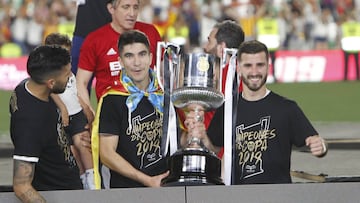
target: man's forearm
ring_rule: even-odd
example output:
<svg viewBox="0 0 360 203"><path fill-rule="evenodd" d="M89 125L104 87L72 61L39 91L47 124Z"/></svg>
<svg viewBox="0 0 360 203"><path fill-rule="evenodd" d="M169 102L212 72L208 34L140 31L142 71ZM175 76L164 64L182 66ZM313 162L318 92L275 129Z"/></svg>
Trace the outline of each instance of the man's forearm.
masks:
<svg viewBox="0 0 360 203"><path fill-rule="evenodd" d="M78 84L77 88L78 90L78 95L81 99L84 104L91 108L91 104L90 99L87 88L82 84Z"/></svg>
<svg viewBox="0 0 360 203"><path fill-rule="evenodd" d="M91 78L93 74L92 72L82 69L79 66L78 71L76 77L76 85L78 93L78 95L84 102L84 103L90 107L91 107L91 105L89 93L87 87Z"/></svg>
<svg viewBox="0 0 360 203"><path fill-rule="evenodd" d="M34 176L35 166L35 164L33 163L18 160L14 160L13 182L13 188L16 196L23 202L30 203L34 202L35 203L39 203L46 202L46 200L33 188L31 184Z"/></svg>
<svg viewBox="0 0 360 203"><path fill-rule="evenodd" d="M117 154L114 153L110 156L106 154L102 154L100 151L100 156L101 160L103 163L105 165L112 170L113 170L120 174L137 182L139 182L147 186L146 183L149 176L148 176L135 168L125 159L120 155L116 153ZM110 157L112 158L107 158Z"/></svg>
<svg viewBox="0 0 360 203"><path fill-rule="evenodd" d="M45 203L46 201L35 189L31 188L28 188L30 189L24 191L23 193L19 194L15 193L18 198L24 203Z"/></svg>
<svg viewBox="0 0 360 203"><path fill-rule="evenodd" d="M84 102L82 98L79 96L78 95L79 102L82 108L87 119L89 124L91 124L93 122L95 113L92 107L93 106L90 106Z"/></svg>

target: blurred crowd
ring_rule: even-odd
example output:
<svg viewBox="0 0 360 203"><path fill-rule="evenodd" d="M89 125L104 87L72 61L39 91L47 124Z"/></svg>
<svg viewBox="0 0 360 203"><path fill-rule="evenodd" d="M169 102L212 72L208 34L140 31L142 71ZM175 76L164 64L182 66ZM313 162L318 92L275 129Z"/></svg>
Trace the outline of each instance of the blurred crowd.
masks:
<svg viewBox="0 0 360 203"><path fill-rule="evenodd" d="M8 42L13 42L21 48L21 55L25 55L29 53L29 51L43 42L45 37L50 33L55 32L59 32L60 29L71 27L76 16L76 3L71 0L0 0L0 44L4 45Z"/></svg>
<svg viewBox="0 0 360 203"><path fill-rule="evenodd" d="M360 0L239 0L141 0L142 10L139 16L139 20L154 24L164 40L182 44L189 49L202 46L214 24L225 19L231 19L237 22L242 26L247 39L255 39L257 34L256 21L266 16L275 19L279 28L280 44L279 49L294 50L338 49L340 45L341 32L340 25L350 17L356 21L360 21ZM19 47L19 55L26 55L32 49L42 43L46 35L53 32L65 33L71 36L76 16L76 2L72 0L0 0L0 46L8 43L12 43Z"/></svg>

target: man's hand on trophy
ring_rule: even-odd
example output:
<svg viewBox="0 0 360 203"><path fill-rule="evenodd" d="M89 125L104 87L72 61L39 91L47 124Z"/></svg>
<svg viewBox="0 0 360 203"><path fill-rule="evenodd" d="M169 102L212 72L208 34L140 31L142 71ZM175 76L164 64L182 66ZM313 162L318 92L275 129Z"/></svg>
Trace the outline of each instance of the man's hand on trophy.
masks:
<svg viewBox="0 0 360 203"><path fill-rule="evenodd" d="M186 115L186 119L184 123L187 129L187 136L186 134L187 145L191 147L202 147L204 143L204 141L208 139L207 137L205 125L203 122L204 115L204 111L202 109L196 108L195 109L195 110L188 109L190 110Z"/></svg>
<svg viewBox="0 0 360 203"><path fill-rule="evenodd" d="M197 131L201 132L204 131L204 132L206 131L205 126L203 122L204 115L204 111L202 110L197 109L193 110L189 109L190 111L186 113L186 118L184 124L188 131L188 134L197 134Z"/></svg>
<svg viewBox="0 0 360 203"><path fill-rule="evenodd" d="M203 110L201 109L194 109L196 110L189 109L189 110L186 114L186 118L185 122L184 122L187 128L189 128L194 127L195 123L202 123L203 125L204 114L205 114Z"/></svg>
<svg viewBox="0 0 360 203"><path fill-rule="evenodd" d="M204 119L204 108L200 105L195 103L191 103L193 104L188 105L186 109L187 114L186 115L186 120L188 120L188 123L189 127L193 127L196 122L201 123L203 123ZM188 126L186 126L187 127L188 129Z"/></svg>
<svg viewBox="0 0 360 203"><path fill-rule="evenodd" d="M219 152L221 148L213 145L211 141L208 137L207 134L206 127L203 121L204 115L205 114L204 110L197 108L189 109L188 107L188 112L185 119L184 123L186 128L187 128L187 132L186 133L184 132L182 136L181 143L182 146L186 145L191 147L195 145L195 146L200 147L204 147L216 153L218 153ZM198 119L200 115L201 119Z"/></svg>
<svg viewBox="0 0 360 203"><path fill-rule="evenodd" d="M163 173L155 176L148 176L145 178L144 179L143 183L145 186L152 187L161 187L161 181L165 178L170 174L170 171L167 171Z"/></svg>

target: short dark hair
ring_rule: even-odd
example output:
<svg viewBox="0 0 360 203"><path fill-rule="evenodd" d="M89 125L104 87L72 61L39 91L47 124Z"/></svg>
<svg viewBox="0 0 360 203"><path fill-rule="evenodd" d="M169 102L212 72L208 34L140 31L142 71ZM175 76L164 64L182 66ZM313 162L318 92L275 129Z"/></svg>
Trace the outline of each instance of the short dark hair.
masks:
<svg viewBox="0 0 360 203"><path fill-rule="evenodd" d="M58 45L62 46L71 47L72 45L72 43L69 37L66 35L58 33L52 33L48 35L47 35L45 39L45 45Z"/></svg>
<svg viewBox="0 0 360 203"><path fill-rule="evenodd" d="M266 56L266 59L268 62L269 58L269 54L268 49L266 45L256 40L249 40L251 41L246 41L241 44L238 49L238 59L240 62L241 56L243 53L250 54L254 54L262 52L265 52Z"/></svg>
<svg viewBox="0 0 360 203"><path fill-rule="evenodd" d="M245 37L244 32L239 24L234 21L230 20L225 20L216 24L215 24L214 28L218 29L216 33L215 37L218 43L224 42L225 43L227 48L238 48L242 42L243 42Z"/></svg>
<svg viewBox="0 0 360 203"><path fill-rule="evenodd" d="M135 43L141 43L145 45L147 48L149 52L150 50L150 45L149 41L147 37L143 32L136 30L128 30L130 31L126 31L120 35L118 42L118 46L119 54L123 52L124 46Z"/></svg>
<svg viewBox="0 0 360 203"><path fill-rule="evenodd" d="M49 77L56 75L60 71L67 65L70 63L70 56L69 52L65 49L57 45L41 45L36 48L30 52L27 62L27 72L33 81L40 84L44 83Z"/></svg>

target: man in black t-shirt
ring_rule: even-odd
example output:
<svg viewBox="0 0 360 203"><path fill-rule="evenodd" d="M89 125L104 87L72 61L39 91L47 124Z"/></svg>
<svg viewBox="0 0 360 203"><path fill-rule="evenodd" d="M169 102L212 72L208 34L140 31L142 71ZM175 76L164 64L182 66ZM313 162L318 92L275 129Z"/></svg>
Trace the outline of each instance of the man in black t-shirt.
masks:
<svg viewBox="0 0 360 203"><path fill-rule="evenodd" d="M150 67L152 56L148 39L144 33L134 30L124 32L119 39L118 46L120 55L119 58L120 63L123 68L120 75L120 83L122 84L111 89L100 98L97 117L94 123L98 123L98 126L93 126L92 139L93 149L97 148L96 140L98 139L99 156L102 163L110 169L111 178L110 179L110 188L131 187L160 187L161 180L168 175L166 167L165 158L161 153L160 144L162 134L163 112L163 93L158 83L155 72ZM93 151L93 156L97 156L95 151ZM95 181L98 177L95 173ZM94 183L99 186L98 182Z"/></svg>
<svg viewBox="0 0 360 203"><path fill-rule="evenodd" d="M269 65L269 54L266 46L258 41L248 41L241 44L238 51L238 72L243 82L243 90L239 96L237 106L237 114L235 128L235 135L232 146L233 150L232 157L233 157L232 184L276 183L291 183L290 171L291 149L293 145L300 147L307 145L314 156L321 157L325 155L327 151L327 146L325 141L318 134L297 104L295 102L285 98L267 89L266 82ZM224 121L224 107L217 110L207 132L205 132L205 128L202 123L196 122L195 117L195 112L190 112L185 122L189 130L190 135L199 137L202 141L210 150L217 151L224 145Z"/></svg>
<svg viewBox="0 0 360 203"><path fill-rule="evenodd" d="M69 141L65 135L61 120L61 115L56 105L50 96L50 93L60 93L64 92L67 82L71 73L70 58L68 51L58 46L40 46L32 51L29 56L27 63L27 71L30 76L30 78L23 81L16 87L10 98L10 112L11 116L10 127L11 138L15 148L13 157L14 161L13 188L16 196L23 202L45 202L45 199L36 191L43 190L53 190L82 189L82 185L79 177L79 171L75 159L70 150Z"/></svg>

